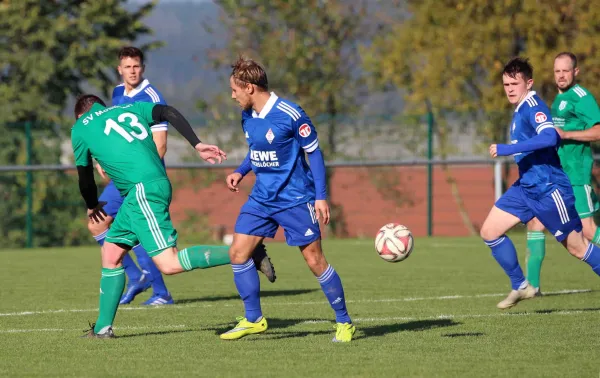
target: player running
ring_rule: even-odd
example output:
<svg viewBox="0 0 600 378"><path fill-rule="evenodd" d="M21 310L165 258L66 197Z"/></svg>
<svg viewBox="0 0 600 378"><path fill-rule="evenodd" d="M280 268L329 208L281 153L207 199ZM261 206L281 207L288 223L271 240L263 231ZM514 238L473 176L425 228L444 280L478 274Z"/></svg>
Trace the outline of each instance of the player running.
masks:
<svg viewBox="0 0 600 378"><path fill-rule="evenodd" d="M326 190L325 167L316 131L309 118L299 106L268 92L268 80L264 69L252 60L240 58L233 66L230 82L232 97L242 107L242 128L249 146L249 151L244 161L226 180L229 190L239 192L238 185L246 174L254 170L256 179L253 189L236 222L233 242L229 251L234 275L234 282L245 306L245 317L232 329L220 335L221 339L232 340L267 330L267 321L263 316L260 303L260 282L250 254L266 237L273 238L279 226L284 228L287 245L298 246L309 267L319 282L336 316L336 334L333 341L350 342L356 330L347 312L342 284L338 274L327 262L322 252L319 219L328 224L330 216ZM309 168L304 154L308 154Z"/></svg>
<svg viewBox="0 0 600 378"><path fill-rule="evenodd" d="M592 176L593 158L590 142L600 140L600 127L596 127L600 122L600 110L596 101L591 93L576 83L576 78L579 73L576 56L569 52L562 52L555 57L554 64L554 78L559 92L552 105L551 110L555 126L562 140L558 153L561 164L571 183L575 198L575 206L578 214L582 221L584 237L596 244L600 244L600 230L596 225L593 217L600 206L592 186ZM540 272L545 253L545 241L544 226L534 218L528 223L527 242L528 249L527 268L527 278L531 285L536 289L537 295L541 295L540 286Z"/></svg>
<svg viewBox="0 0 600 378"><path fill-rule="evenodd" d="M71 135L76 165L78 170L80 190L88 209L88 216L91 222L98 223L107 216L102 207L106 203L98 201L92 163L92 157L99 162L124 198L123 203L106 236L102 251L102 276L100 284L99 317L85 337L105 338L114 337L112 326L125 284L125 274L120 262L128 250L140 243L163 274L175 274L199 268L207 268L231 263L226 246L194 246L178 251L176 244L178 235L171 222L169 211L172 189L155 144L149 136L151 132L150 124L169 122L198 152L201 158L211 163L220 162L227 157L218 147L201 143L185 118L175 109L169 106L144 102L139 102L106 108L101 99L93 95L84 95L77 100L74 111L77 120L72 129ZM273 271L264 249L257 246L254 257L257 267L268 265L267 274Z"/></svg>
<svg viewBox="0 0 600 378"><path fill-rule="evenodd" d="M510 128L511 144L492 144L489 149L491 157L513 155L519 169L519 178L497 201L486 218L480 232L481 237L490 248L494 257L510 278L512 290L506 298L496 305L501 309L507 309L516 305L520 300L528 299L535 296L535 290L525 278L518 261L515 247L505 233L520 222L527 223L535 216L571 254L589 264L595 273L600 275L600 248L589 242L582 234L582 224L575 207L575 199L570 181L561 167L559 158L556 150L561 140L554 127L549 109L531 88L533 84L533 70L527 59L515 58L507 63L503 71L503 85L509 102L516 106Z"/></svg>
<svg viewBox="0 0 600 378"><path fill-rule="evenodd" d="M144 78L145 65L143 52L135 47L128 46L121 49L118 54L119 64L117 68L123 82L114 88L112 96L112 105L126 104L140 101L167 105L161 93ZM128 252L124 255L122 263L128 278L127 288L120 300L120 304L128 304L140 293L152 286L153 294L143 305L155 305L174 304L173 299L165 284L161 273L142 246L138 244L131 249L135 252L141 271L137 266ZM108 214L101 223L88 222L88 228L97 242L102 246L109 228L123 203L124 198L115 186L113 181L110 181L100 196L100 201L107 202L103 210ZM152 135L159 157L163 160L167 149L167 123L159 123L151 126ZM104 170L97 164L98 171L105 178Z"/></svg>

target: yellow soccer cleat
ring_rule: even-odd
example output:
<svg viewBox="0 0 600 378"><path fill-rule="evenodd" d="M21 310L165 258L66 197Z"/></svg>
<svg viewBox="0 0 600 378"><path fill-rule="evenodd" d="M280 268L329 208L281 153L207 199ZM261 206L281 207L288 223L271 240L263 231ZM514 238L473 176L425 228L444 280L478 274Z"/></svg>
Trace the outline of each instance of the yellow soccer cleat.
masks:
<svg viewBox="0 0 600 378"><path fill-rule="evenodd" d="M255 322L250 322L244 317L240 317L235 320L239 321L237 325L232 329L220 335L221 340L235 340L251 334L255 334L263 332L267 330L268 326L266 319L262 317Z"/></svg>
<svg viewBox="0 0 600 378"><path fill-rule="evenodd" d="M333 327L336 328L336 334L332 341L335 342L350 342L353 336L356 331L356 327L350 323L338 323Z"/></svg>

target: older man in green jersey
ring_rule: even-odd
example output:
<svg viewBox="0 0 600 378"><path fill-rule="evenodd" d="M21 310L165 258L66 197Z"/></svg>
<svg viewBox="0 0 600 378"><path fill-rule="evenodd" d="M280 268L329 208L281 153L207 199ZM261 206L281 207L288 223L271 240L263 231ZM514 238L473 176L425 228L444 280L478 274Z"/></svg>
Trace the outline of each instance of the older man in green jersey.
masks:
<svg viewBox="0 0 600 378"><path fill-rule="evenodd" d="M571 181L576 200L576 208L583 225L583 233L586 238L596 244L600 244L600 229L596 226L593 216L600 206L591 184L593 160L590 142L600 140L600 110L594 96L587 90L575 82L579 71L576 56L570 52L562 52L556 56L554 63L554 76L558 91L557 95L552 105L551 112L554 123L562 139L558 152L562 166ZM545 255L545 247L544 226L535 218L528 224L527 243L528 250L527 263L527 279L539 294L541 265Z"/></svg>

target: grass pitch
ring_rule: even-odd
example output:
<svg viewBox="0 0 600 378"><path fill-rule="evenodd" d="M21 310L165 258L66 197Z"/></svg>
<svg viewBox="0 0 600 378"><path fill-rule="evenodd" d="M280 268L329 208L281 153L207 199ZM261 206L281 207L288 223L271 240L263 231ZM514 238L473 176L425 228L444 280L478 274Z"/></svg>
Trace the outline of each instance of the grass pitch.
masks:
<svg viewBox="0 0 600 378"><path fill-rule="evenodd" d="M96 319L100 271L99 252L97 247L62 249L28 250L7 250L0 252L0 343L1 347L0 376L270 376L274 377L309 376L473 376L525 376L598 377L600 372L599 354L600 348L600 281L586 264L571 257L550 237L547 241L547 253L542 272L542 286L546 296L521 303L512 310L501 312L494 307L509 291L509 282L482 241L474 238L419 238L411 257L400 264L386 263L375 254L371 240L326 241L324 245L328 259L341 276L345 288L349 311L358 329L356 338L351 344L333 344L333 315L316 280L311 274L297 250L278 243L267 244L278 274L277 282L271 285L261 276L263 310L271 328L264 334L247 337L238 341L221 341L217 335L235 324L235 317L243 314L243 306L235 290L229 266L203 270L165 278L177 305L150 308L138 305L151 295L147 292L137 297L133 305L121 306L116 316L114 340L79 339L89 322ZM512 237L521 253L525 248L525 235Z"/></svg>

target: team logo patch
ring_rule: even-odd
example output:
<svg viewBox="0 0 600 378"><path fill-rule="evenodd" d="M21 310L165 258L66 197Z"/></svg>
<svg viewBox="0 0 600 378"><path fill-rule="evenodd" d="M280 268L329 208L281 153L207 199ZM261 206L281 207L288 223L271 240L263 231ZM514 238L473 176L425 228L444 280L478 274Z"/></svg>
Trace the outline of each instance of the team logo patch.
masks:
<svg viewBox="0 0 600 378"><path fill-rule="evenodd" d="M299 129L299 134L300 136L305 138L309 136L311 133L311 129L309 125L307 124L302 124Z"/></svg>
<svg viewBox="0 0 600 378"><path fill-rule="evenodd" d="M561 110L561 111L565 109L567 104L567 101L561 101L561 103L559 105L559 110Z"/></svg>
<svg viewBox="0 0 600 378"><path fill-rule="evenodd" d="M275 136L271 128L267 131L266 138L270 144L271 144L275 137Z"/></svg>
<svg viewBox="0 0 600 378"><path fill-rule="evenodd" d="M545 113L541 112L537 112L535 115L535 120L537 123L541 123L547 120L547 117Z"/></svg>

